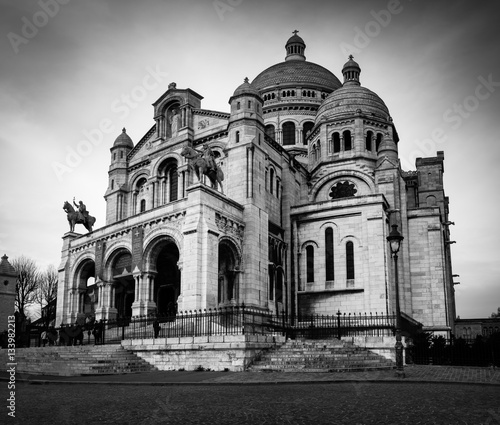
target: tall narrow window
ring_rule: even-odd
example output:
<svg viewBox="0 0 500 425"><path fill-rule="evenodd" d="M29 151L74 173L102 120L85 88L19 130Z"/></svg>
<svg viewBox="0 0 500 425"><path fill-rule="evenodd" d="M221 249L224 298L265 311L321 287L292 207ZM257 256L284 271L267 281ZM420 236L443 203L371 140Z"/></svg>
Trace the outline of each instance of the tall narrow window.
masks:
<svg viewBox="0 0 500 425"><path fill-rule="evenodd" d="M283 145L295 145L295 124L292 122L287 122L283 124Z"/></svg>
<svg viewBox="0 0 500 425"><path fill-rule="evenodd" d="M273 193L274 183L274 169L271 168L270 173L270 180L269 185L271 195Z"/></svg>
<svg viewBox="0 0 500 425"><path fill-rule="evenodd" d="M314 247L310 245L306 247L306 275L307 273L306 280L308 282L314 282Z"/></svg>
<svg viewBox="0 0 500 425"><path fill-rule="evenodd" d="M141 200L140 205L140 212L145 212L146 208L146 200L142 199L144 200Z"/></svg>
<svg viewBox="0 0 500 425"><path fill-rule="evenodd" d="M236 131L236 143L239 143L240 139L240 132L238 131Z"/></svg>
<svg viewBox="0 0 500 425"><path fill-rule="evenodd" d="M275 140L275 129L274 125L270 124L265 126L265 134L273 140Z"/></svg>
<svg viewBox="0 0 500 425"><path fill-rule="evenodd" d="M365 147L367 151L371 151L372 149L372 145L373 133L372 131L368 131L366 135Z"/></svg>
<svg viewBox="0 0 500 425"><path fill-rule="evenodd" d="M170 193L170 201L176 201L178 198L178 177L177 168L176 166L172 166L169 171Z"/></svg>
<svg viewBox="0 0 500 425"><path fill-rule="evenodd" d="M309 121L303 124L303 129L302 133L303 137L303 144L306 145L307 145L307 138L308 134L312 129L314 127L314 123Z"/></svg>
<svg viewBox="0 0 500 425"><path fill-rule="evenodd" d="M346 243L346 263L347 279L353 279L355 278L354 257L354 247L353 242L350 241Z"/></svg>
<svg viewBox="0 0 500 425"><path fill-rule="evenodd" d="M336 153L340 152L340 137L339 133L335 132L334 134L333 132L333 152Z"/></svg>
<svg viewBox="0 0 500 425"><path fill-rule="evenodd" d="M334 281L334 256L333 233L333 229L328 227L325 231L325 256L326 262L325 266L326 272L326 281Z"/></svg>
<svg viewBox="0 0 500 425"><path fill-rule="evenodd" d="M241 107L241 103L239 102L237 102L237 109L239 110Z"/></svg>
<svg viewBox="0 0 500 425"><path fill-rule="evenodd" d="M344 149L345 151L352 150L352 143L351 132L348 130L347 130L343 132L344 144Z"/></svg>
<svg viewBox="0 0 500 425"><path fill-rule="evenodd" d="M376 142L376 151L378 152L380 144L382 141L382 135L381 133L377 133Z"/></svg>

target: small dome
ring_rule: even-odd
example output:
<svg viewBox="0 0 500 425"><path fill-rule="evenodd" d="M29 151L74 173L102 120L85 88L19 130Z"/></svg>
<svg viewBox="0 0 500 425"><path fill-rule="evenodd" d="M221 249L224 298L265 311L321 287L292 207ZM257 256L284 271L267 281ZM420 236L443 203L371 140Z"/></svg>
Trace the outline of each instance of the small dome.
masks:
<svg viewBox="0 0 500 425"><path fill-rule="evenodd" d="M4 275L5 276L9 276L13 277L17 276L17 273L15 269L10 263L8 260L7 254L1 257L0 268L0 274Z"/></svg>
<svg viewBox="0 0 500 425"><path fill-rule="evenodd" d="M320 106L317 112L316 119L316 123L322 120L326 120L346 117L350 117L361 114L379 118L385 121L388 120L390 115L387 106L377 94L366 88L358 85L345 85L329 95Z"/></svg>
<svg viewBox="0 0 500 425"><path fill-rule="evenodd" d="M303 39L295 33L294 34L294 35L288 39L288 40L285 46L289 46L287 45L292 44L298 43L303 44L305 48L305 43Z"/></svg>
<svg viewBox="0 0 500 425"><path fill-rule="evenodd" d="M348 61L343 65L342 73L344 77L344 85L348 84L349 85L360 85L360 81L359 77L361 69L358 63L353 60L353 56L349 55Z"/></svg>
<svg viewBox="0 0 500 425"><path fill-rule="evenodd" d="M127 135L126 130L127 129L123 128L121 133L116 139L113 145L113 147L122 147L133 148L134 146L132 139Z"/></svg>
<svg viewBox="0 0 500 425"><path fill-rule="evenodd" d="M248 94L261 97L257 89L250 83L249 82L248 78L245 78L243 83L239 86L236 89L233 94L233 98L234 97L242 95L248 95Z"/></svg>

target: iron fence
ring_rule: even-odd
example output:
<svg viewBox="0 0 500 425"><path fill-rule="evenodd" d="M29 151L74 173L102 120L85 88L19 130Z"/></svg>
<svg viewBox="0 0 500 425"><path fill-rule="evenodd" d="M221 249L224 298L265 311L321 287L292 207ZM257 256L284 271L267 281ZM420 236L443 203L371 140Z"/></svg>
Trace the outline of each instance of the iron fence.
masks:
<svg viewBox="0 0 500 425"><path fill-rule="evenodd" d="M317 315L299 316L292 324L292 318L283 313L275 314L263 309L241 305L212 309L184 311L168 316L153 315L109 320L91 321L81 324L66 325L56 329L52 328L47 331L48 337L43 341L41 334L42 330L38 329L36 333L31 335L32 346L49 345L75 345L120 343L124 339L179 338L184 337L239 335L272 335L281 334L293 339L300 338L316 339L339 338L346 336L377 336L394 335L395 323L395 315L373 314L355 314Z"/></svg>

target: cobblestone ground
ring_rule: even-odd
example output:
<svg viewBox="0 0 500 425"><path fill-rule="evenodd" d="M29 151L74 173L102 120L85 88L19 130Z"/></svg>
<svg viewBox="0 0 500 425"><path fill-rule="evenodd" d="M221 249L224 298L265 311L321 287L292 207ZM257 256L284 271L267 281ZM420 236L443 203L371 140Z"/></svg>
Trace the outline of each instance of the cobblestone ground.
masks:
<svg viewBox="0 0 500 425"><path fill-rule="evenodd" d="M63 384L37 385L18 382L16 390L16 420L7 416L5 407L2 408L1 424L218 424L438 424L500 424L500 387L488 385L407 382L403 383L376 382L347 382L306 384L220 385L146 386Z"/></svg>

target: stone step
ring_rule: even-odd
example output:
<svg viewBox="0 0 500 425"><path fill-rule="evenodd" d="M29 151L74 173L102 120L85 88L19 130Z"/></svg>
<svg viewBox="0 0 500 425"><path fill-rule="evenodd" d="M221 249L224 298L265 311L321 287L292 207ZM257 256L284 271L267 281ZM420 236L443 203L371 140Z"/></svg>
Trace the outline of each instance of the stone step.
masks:
<svg viewBox="0 0 500 425"><path fill-rule="evenodd" d="M62 376L81 375L127 373L135 373L156 370L153 366L131 352L126 351L119 345L109 346L45 347L22 349L16 349L17 372L44 375L57 375Z"/></svg>
<svg viewBox="0 0 500 425"><path fill-rule="evenodd" d="M249 370L258 371L306 371L310 372L317 371L323 372L328 371L365 370L394 368L393 362L368 350L340 340L289 340L280 347L272 349L264 353L250 366Z"/></svg>

